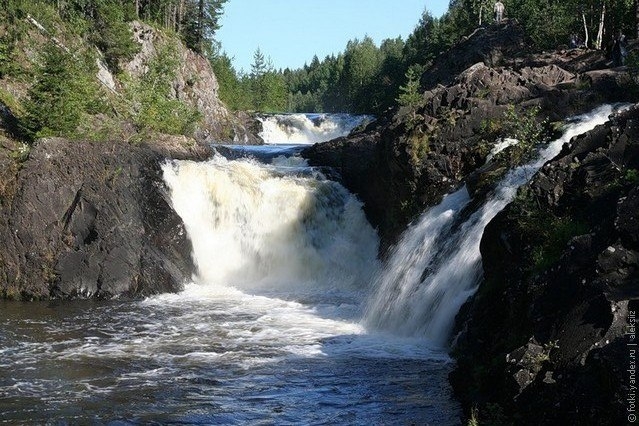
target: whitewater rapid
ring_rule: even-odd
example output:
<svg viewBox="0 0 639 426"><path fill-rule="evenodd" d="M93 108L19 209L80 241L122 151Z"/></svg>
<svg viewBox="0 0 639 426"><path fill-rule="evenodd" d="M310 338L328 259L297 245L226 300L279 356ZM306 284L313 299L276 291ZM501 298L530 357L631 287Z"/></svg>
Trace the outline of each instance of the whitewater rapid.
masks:
<svg viewBox="0 0 639 426"><path fill-rule="evenodd" d="M328 141L336 138L348 135L352 130L372 120L372 116L362 115L338 114L278 114L268 116L258 117L262 124L262 129L260 136L266 144L311 144Z"/></svg>
<svg viewBox="0 0 639 426"><path fill-rule="evenodd" d="M459 424L460 406L453 398L447 379L452 367L447 344L454 316L481 279L479 244L484 227L546 160L556 155L564 142L606 120L611 108L605 107L572 121L563 137L541 151L538 159L509 173L480 209L470 211L470 197L464 187L445 197L440 204L426 211L405 233L386 263L377 260L378 236L365 219L360 202L340 185L331 181L280 146L265 147L267 163L244 159L231 161L217 155L208 162L173 161L162 166L169 199L182 218L191 241L196 272L181 293L153 296L143 301L30 302L28 310L21 304L0 302L0 423L228 424Z"/></svg>
<svg viewBox="0 0 639 426"><path fill-rule="evenodd" d="M193 246L193 259L198 269L181 293L153 296L143 301L70 302L54 307L34 302L29 309L0 303L0 369L0 422L91 424L97 422L160 424L373 424L406 423L455 425L460 407L453 399L446 378L453 364L445 350L424 345L423 338L401 337L392 338L372 332L361 323L363 304L370 294L370 283L379 268L377 235L365 219L360 202L342 186L327 179L298 158L277 155L266 164L246 159L230 161L218 155L207 162L172 161L162 167L171 203L182 218Z"/></svg>
<svg viewBox="0 0 639 426"><path fill-rule="evenodd" d="M196 282L210 286L225 286L243 289L282 289L292 291L304 288L323 289L340 289L361 288L367 284L379 266L377 259L378 237L365 218L361 203L340 184L325 179L318 172L307 176L299 163L278 156L271 165L264 165L251 160L230 161L221 156L216 156L209 161L202 163L185 161L170 163L163 168L165 180L170 188L174 207L183 220L193 245L193 257L197 267Z"/></svg>

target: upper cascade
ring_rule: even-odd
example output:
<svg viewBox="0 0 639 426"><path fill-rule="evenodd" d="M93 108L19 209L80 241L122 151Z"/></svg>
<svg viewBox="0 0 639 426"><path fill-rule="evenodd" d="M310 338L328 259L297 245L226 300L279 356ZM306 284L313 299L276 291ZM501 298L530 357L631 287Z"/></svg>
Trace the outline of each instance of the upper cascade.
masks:
<svg viewBox="0 0 639 426"><path fill-rule="evenodd" d="M359 201L338 183L316 177L307 177L299 160L277 157L272 165L264 165L251 160L230 161L218 155L206 162L176 161L163 165L164 177L171 191L172 202L177 212L182 218L193 245L193 258L198 270L195 281L218 287L234 287L240 289L306 289L359 287L369 282L377 268L378 237L366 220Z"/></svg>
<svg viewBox="0 0 639 426"><path fill-rule="evenodd" d="M355 128L372 120L372 116L364 115L336 114L281 114L259 117L263 129L260 135L266 144L311 144L328 141L339 137L346 136Z"/></svg>

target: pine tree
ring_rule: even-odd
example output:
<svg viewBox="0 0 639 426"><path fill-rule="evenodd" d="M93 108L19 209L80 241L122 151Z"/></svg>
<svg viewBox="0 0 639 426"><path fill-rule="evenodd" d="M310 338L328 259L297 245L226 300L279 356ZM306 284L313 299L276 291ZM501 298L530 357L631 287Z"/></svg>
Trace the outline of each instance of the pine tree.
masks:
<svg viewBox="0 0 639 426"><path fill-rule="evenodd" d="M26 103L24 125L25 129L30 136L34 138L50 136L69 136L75 131L79 124L83 113L95 102L97 91L96 84L93 76L95 72L81 58L76 58L50 42L43 50L42 65L38 69L36 82L28 91L29 99Z"/></svg>
<svg viewBox="0 0 639 426"><path fill-rule="evenodd" d="M397 101L400 106L407 107L414 109L418 106L421 99L419 78L415 66L408 69L406 76L407 83L400 87L400 93Z"/></svg>
<svg viewBox="0 0 639 426"><path fill-rule="evenodd" d="M210 53L212 40L216 31L220 28L219 21L223 11L223 7L227 0L193 0L186 2L184 8L184 16L181 24L182 36L187 46L199 53L204 54Z"/></svg>

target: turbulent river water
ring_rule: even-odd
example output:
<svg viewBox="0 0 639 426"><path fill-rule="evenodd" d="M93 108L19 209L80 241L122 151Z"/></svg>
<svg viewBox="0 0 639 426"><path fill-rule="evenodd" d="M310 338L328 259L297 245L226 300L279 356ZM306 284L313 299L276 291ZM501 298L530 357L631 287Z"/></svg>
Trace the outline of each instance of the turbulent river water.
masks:
<svg viewBox="0 0 639 426"><path fill-rule="evenodd" d="M481 273L478 243L487 221L510 200L516 189L571 136L606 120L610 107L576 119L562 139L553 143L536 162L512 172L482 209L462 217L459 213L469 200L464 189L447 197L410 227L386 265L377 260L378 236L365 219L361 203L342 186L325 178L292 154L294 147L273 145L241 150L251 159L229 160L219 155L204 163L177 161L164 165L164 176L175 209L183 219L192 243L197 272L181 293L153 297L140 301L92 301L0 304L0 423L230 424L459 424L460 413L446 380L452 366L446 347L453 317L464 299L472 293ZM292 143L277 131L292 135L291 126L324 134L323 127L336 127L324 138L342 135L361 120L289 116L268 142Z"/></svg>

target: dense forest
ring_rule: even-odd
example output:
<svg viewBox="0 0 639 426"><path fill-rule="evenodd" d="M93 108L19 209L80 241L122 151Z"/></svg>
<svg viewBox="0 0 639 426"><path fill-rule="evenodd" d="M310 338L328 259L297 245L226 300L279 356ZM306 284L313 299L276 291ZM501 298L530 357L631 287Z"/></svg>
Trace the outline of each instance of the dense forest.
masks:
<svg viewBox="0 0 639 426"><path fill-rule="evenodd" d="M139 20L164 30L210 61L220 84L220 98L233 110L272 112L345 112L378 114L397 104L409 104L418 98L420 76L436 56L479 27L492 24L492 0L452 0L448 11L438 19L425 10L411 34L406 38L388 38L378 46L369 36L349 41L341 53L320 59L316 56L301 69L277 69L268 57L268 52L255 51L250 73L239 73L233 68L232 59L214 38L226 0L2 0L0 12L0 77L24 80L29 87L28 102L11 109L20 116L19 130L30 138L53 134L68 135L79 123L81 113L94 114L101 111L127 109L106 103L95 82L95 50L86 46L95 46L111 71L116 74L120 73L119 64L134 56L140 46L132 39L130 21ZM507 18L517 19L526 30L535 50L568 45L571 36L576 35L587 48L608 49L619 30L633 39L639 30L639 0L568 0L561 2L546 0L504 0ZM178 120L168 126L162 123L162 111L171 111L182 107L150 92L159 86L167 87L171 72L171 57L166 53L151 75L156 80L128 87L132 98L148 102L153 114L145 116L138 111L133 119L120 110L115 115L135 120L138 126L173 133L185 132L198 117L193 110L178 111ZM28 65L17 53L17 47L32 28L31 18L44 25L55 43L41 49L38 66ZM11 108L12 99L0 90L0 101ZM75 37L85 41L84 46L73 45L69 32Z"/></svg>

